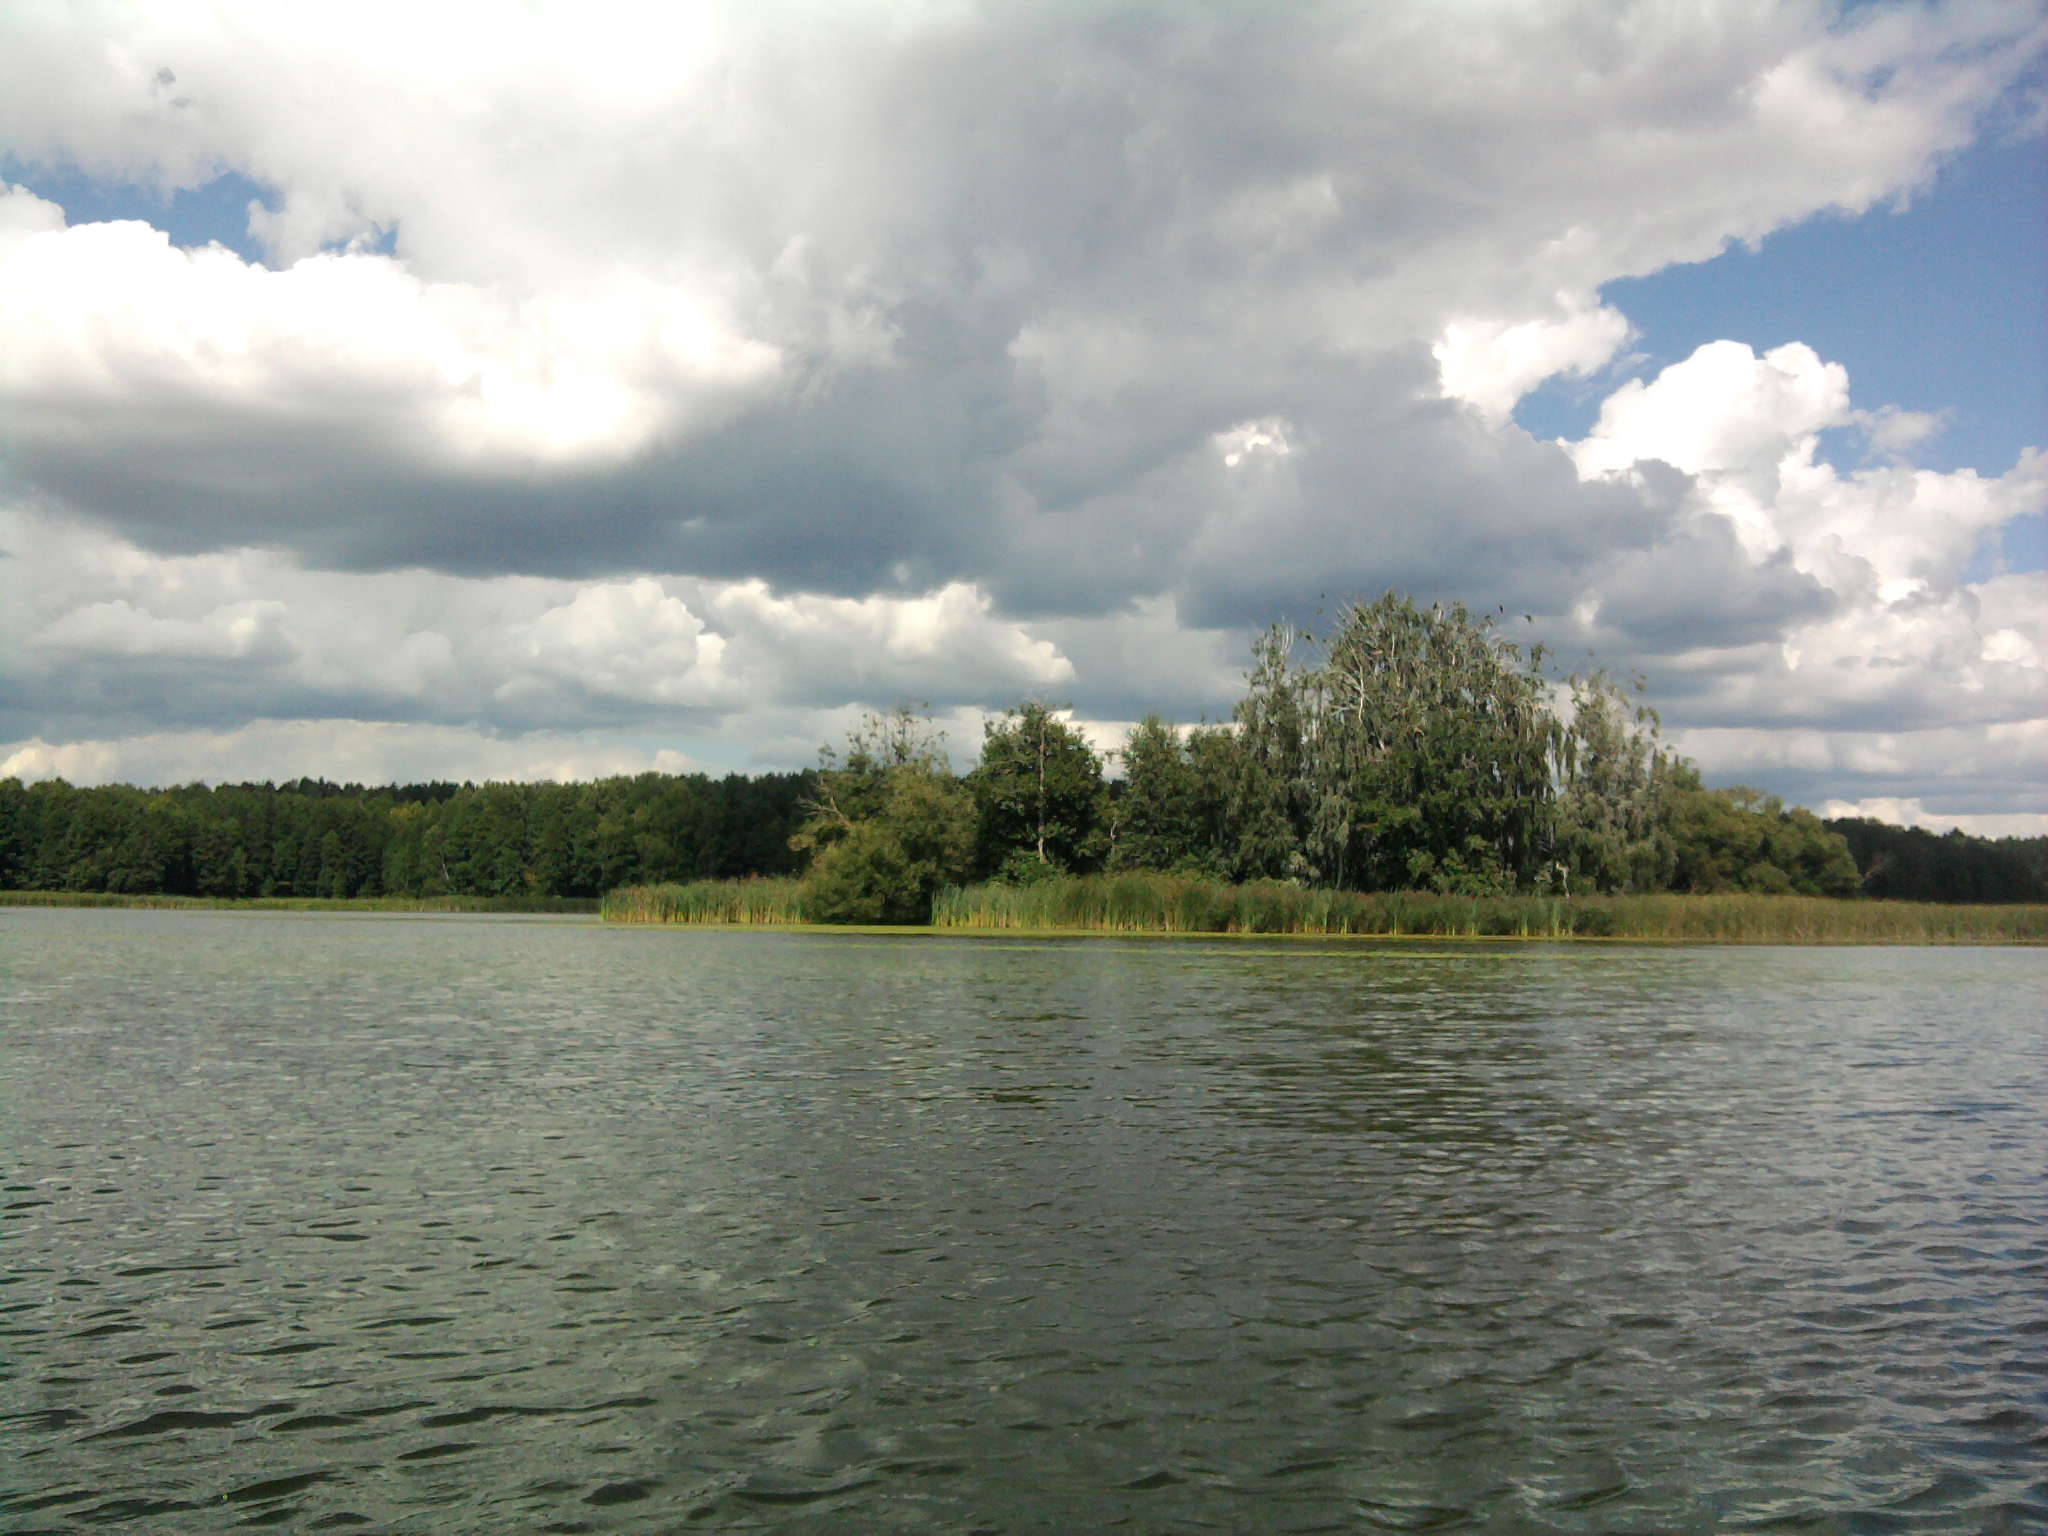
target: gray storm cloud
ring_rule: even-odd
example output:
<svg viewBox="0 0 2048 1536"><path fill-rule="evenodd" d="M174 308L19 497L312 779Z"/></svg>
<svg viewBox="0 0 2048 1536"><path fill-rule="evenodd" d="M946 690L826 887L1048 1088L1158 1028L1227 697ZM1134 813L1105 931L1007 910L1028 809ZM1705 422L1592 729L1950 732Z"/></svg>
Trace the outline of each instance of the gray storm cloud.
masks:
<svg viewBox="0 0 2048 1536"><path fill-rule="evenodd" d="M1628 338L1598 289L1831 210L1861 211L1923 184L2040 55L2043 27L2028 6L1875 7L1848 17L1791 6L1484 8L1456 26L1436 6L835 8L827 14L621 7L368 11L344 42L289 7L63 7L0 18L0 147L30 186L43 170L170 188L232 170L277 192L249 221L268 262L176 245L142 223L80 223L24 187L0 195L0 447L8 474L5 740L97 740L306 717L503 732L671 731L707 740L783 739L801 714L915 696L964 707L1049 691L1108 721L1163 703L1222 709L1245 627L1390 585L1533 613L1544 634L1666 673L1702 727L1771 719L1730 658L1774 654L1781 701L1865 720L1885 699L1787 659L1905 632L1891 605L1959 592L1971 549L2040 502L2038 463L1974 485L1836 476L1814 454L1816 433L1853 421L1845 385L1812 355L1718 353L1616 397L1587 445L1535 441L1506 418L1515 397L1554 374L1597 375ZM1939 622L2000 700L2024 691L2033 640L1957 600Z"/></svg>

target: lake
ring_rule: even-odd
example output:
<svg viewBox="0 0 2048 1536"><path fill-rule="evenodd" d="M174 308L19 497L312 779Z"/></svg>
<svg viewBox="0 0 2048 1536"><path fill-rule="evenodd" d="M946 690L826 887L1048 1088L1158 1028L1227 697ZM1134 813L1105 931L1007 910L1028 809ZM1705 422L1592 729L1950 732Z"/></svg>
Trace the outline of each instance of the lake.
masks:
<svg viewBox="0 0 2048 1536"><path fill-rule="evenodd" d="M1669 949L1605 945L967 939L608 928L579 920L0 909L0 1438L0 1528L433 1532L2015 1532L2048 1530L2048 952L1992 949Z"/></svg>

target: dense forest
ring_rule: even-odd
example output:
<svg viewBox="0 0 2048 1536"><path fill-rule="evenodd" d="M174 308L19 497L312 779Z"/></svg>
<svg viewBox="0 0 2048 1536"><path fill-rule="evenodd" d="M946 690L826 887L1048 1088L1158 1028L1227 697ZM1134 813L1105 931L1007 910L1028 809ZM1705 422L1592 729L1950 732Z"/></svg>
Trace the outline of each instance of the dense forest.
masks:
<svg viewBox="0 0 2048 1536"><path fill-rule="evenodd" d="M814 772L724 776L646 774L582 784L431 784L377 789L312 780L148 790L0 780L0 889L244 897L596 896L623 885L804 874L814 909L852 920L922 919L938 889L979 879L1021 884L1056 874L1144 870L1353 890L1790 893L1967 902L2048 901L2048 838L1988 840L1852 820L1828 822L1747 788L1710 788L1660 741L1656 715L1604 673L1550 683L1539 651L1515 646L1463 607L1421 607L1392 594L1347 608L1326 640L1280 628L1264 636L1231 721L1180 729L1152 716L1131 731L1113 777L1082 735L1042 702L1027 702L988 723L976 766L958 776L939 736L911 709L872 718Z"/></svg>
<svg viewBox="0 0 2048 1536"><path fill-rule="evenodd" d="M1860 872L1862 895L1883 899L1979 903L2048 902L2048 837L1984 839L1953 830L1939 834L1917 828L1909 829L1861 817L1826 821L1827 828L1843 837Z"/></svg>
<svg viewBox="0 0 2048 1536"><path fill-rule="evenodd" d="M0 781L0 889L160 893L208 897L525 896L593 897L624 883L797 873L804 861L789 845L811 777L802 773L721 778L651 774L580 784L500 783L369 788L310 780L154 790Z"/></svg>

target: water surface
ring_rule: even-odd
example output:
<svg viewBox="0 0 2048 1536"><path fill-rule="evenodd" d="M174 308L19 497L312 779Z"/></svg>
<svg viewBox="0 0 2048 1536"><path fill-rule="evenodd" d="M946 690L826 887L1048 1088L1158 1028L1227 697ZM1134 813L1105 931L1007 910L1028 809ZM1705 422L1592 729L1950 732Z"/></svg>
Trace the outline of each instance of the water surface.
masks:
<svg viewBox="0 0 2048 1536"><path fill-rule="evenodd" d="M2041 952L904 939L605 928L572 920L0 910L0 1530L214 1532L248 1527L409 1532L980 1531L2022 1532L2048 1529L2048 1061Z"/></svg>

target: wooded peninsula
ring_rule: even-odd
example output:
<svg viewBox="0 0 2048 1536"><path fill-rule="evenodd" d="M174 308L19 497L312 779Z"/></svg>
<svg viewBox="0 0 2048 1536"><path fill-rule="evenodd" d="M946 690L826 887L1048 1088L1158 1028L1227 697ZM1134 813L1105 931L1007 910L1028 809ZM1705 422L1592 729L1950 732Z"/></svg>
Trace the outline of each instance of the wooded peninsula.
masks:
<svg viewBox="0 0 2048 1536"><path fill-rule="evenodd" d="M314 780L159 789L0 780L0 891L237 899L477 898L509 903L612 895L606 914L630 919L1176 928L1271 931L1401 931L1398 900L1413 918L1433 902L1485 903L1523 923L1562 900L1634 901L1633 932L1675 894L2009 904L2048 902L2048 838L1993 840L1817 816L1745 787L1711 788L1661 740L1658 719L1634 691L1599 671L1552 679L1541 650L1504 639L1492 618L1391 594L1346 608L1326 638L1276 626L1261 639L1231 719L1180 729L1152 715L1129 732L1112 775L1081 733L1044 702L1024 702L988 724L975 767L956 775L942 737L912 708L872 717L812 772L725 776L645 774L581 784L439 783L373 788ZM1117 901L1154 911L1105 917Z"/></svg>

